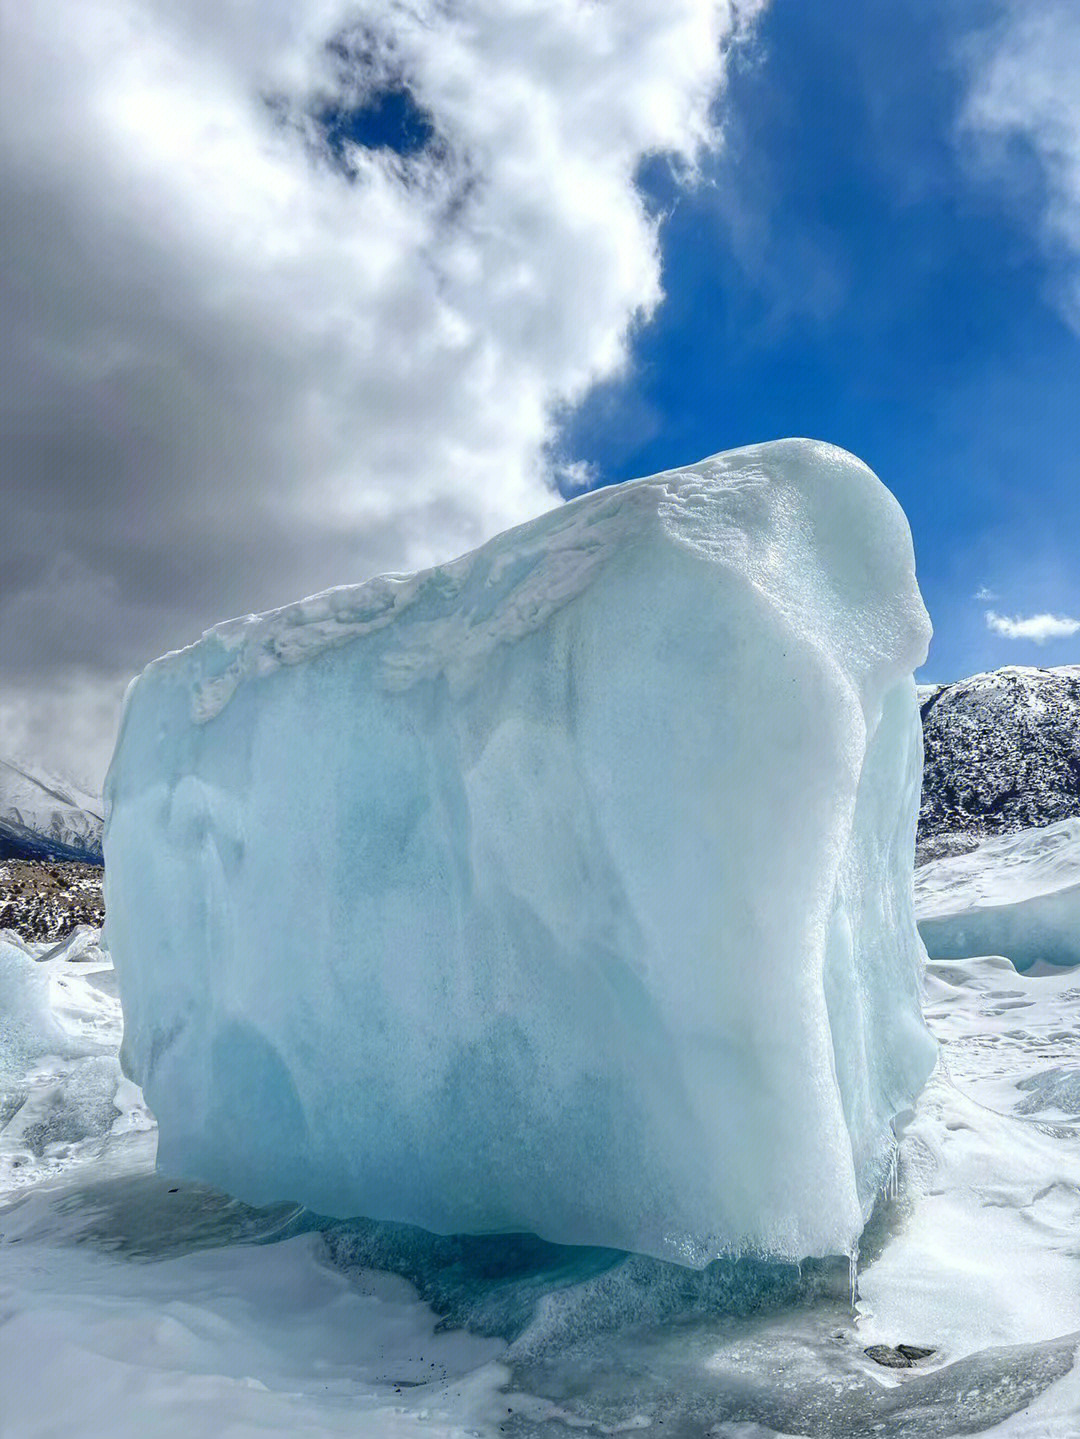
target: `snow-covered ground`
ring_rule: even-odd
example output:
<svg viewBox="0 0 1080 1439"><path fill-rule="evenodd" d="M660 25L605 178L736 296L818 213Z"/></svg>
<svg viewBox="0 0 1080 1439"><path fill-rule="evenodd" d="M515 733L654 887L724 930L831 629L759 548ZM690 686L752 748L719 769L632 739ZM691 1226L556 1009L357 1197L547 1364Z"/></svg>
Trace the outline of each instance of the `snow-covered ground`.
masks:
<svg viewBox="0 0 1080 1439"><path fill-rule="evenodd" d="M1019 970L1045 965L1069 967L1080 963L1080 818L1075 818L989 840L970 852L940 858L915 870L915 899L920 931L931 958L962 959L989 953L1007 954Z"/></svg>
<svg viewBox="0 0 1080 1439"><path fill-rule="evenodd" d="M1001 1345L1037 1343L1048 1356L1057 1338L1072 1335L1064 1347L1080 1345L1080 969L1020 974L1007 959L994 956L928 965L926 1018L942 1044L941 1060L904 1134L898 1200L880 1239L867 1235L874 1249L860 1278L860 1333L868 1343L887 1341L900 1332L937 1347L942 1358ZM1080 1375L1075 1370L1026 1415L1015 1417L1005 1432L1019 1435L1080 1434ZM1059 1414L1057 1427L1039 1415Z"/></svg>
<svg viewBox="0 0 1080 1439"><path fill-rule="evenodd" d="M646 1433L740 1439L787 1435L919 1439L981 1432L1004 1439L1073 1439L1080 1430L1080 969L1020 974L1001 957L930 964L926 1014L943 1047L940 1065L905 1129L895 1195L881 1204L864 1238L854 1312L844 1263L748 1273L746 1265L698 1273L614 1253L501 1240L441 1241L395 1226L322 1224L293 1205L255 1211L209 1189L154 1174L154 1123L116 1061L121 1022L111 967L88 929L51 952L0 938L0 1382L0 1433L7 1439L227 1435L465 1436ZM903 1342L937 1351L907 1371L881 1368L863 1350ZM738 1315L742 1284L773 1299L753 1315Z"/></svg>

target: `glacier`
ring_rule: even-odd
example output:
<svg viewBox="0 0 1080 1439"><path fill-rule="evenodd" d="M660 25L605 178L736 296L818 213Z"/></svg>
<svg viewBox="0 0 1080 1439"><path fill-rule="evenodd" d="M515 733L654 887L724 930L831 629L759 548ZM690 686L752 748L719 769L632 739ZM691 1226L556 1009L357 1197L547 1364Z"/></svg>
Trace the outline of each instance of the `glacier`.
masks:
<svg viewBox="0 0 1080 1439"><path fill-rule="evenodd" d="M722 1254L797 1257L851 1253L894 1157L893 1123L923 1087L937 1053L919 1012L923 953L913 913L911 872L922 753L913 679L930 637L906 521L896 500L864 464L828 444L792 440L760 445L583 496L491 541L470 555L414 576L387 576L214 628L195 645L153 662L130 688L106 788L106 932L124 1004L123 1064L158 1119L161 1171L214 1184L253 1204L292 1198L323 1214L395 1220L439 1233L529 1232L556 1243L605 1245L700 1267Z"/></svg>
<svg viewBox="0 0 1080 1439"><path fill-rule="evenodd" d="M1045 966L1066 967L1080 965L1080 818L1073 817L1036 829L1024 830L984 842L966 853L944 857L919 867L915 874L916 909L920 931L928 951L933 959L969 959L983 955L1006 956L1020 972Z"/></svg>

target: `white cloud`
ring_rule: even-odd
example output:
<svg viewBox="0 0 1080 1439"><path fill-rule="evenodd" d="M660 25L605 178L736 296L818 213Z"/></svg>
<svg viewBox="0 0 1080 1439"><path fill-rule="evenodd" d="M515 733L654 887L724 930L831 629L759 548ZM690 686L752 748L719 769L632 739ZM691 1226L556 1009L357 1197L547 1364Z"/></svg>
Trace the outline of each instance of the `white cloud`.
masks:
<svg viewBox="0 0 1080 1439"><path fill-rule="evenodd" d="M570 495L582 493L593 487L599 481L599 473L595 465L583 460L577 460L560 464L556 470L556 477L561 490Z"/></svg>
<svg viewBox="0 0 1080 1439"><path fill-rule="evenodd" d="M1052 639L1068 638L1080 632L1080 619L1043 613L1024 617L1020 616L1010 617L987 611L986 618L988 628L1000 635L1010 639L1028 640L1041 645Z"/></svg>
<svg viewBox="0 0 1080 1439"><path fill-rule="evenodd" d="M1036 209L1035 219L1051 248L1064 258L1065 270L1061 298L1067 317L1080 330L1080 83L1080 8L1071 0L1007 0L997 24L972 38L968 50L972 82L963 117L963 128L977 140L981 161L994 170L999 182L1013 180L1014 203ZM1036 198L1025 175L1025 159L1032 154L1041 170L1043 195Z"/></svg>
<svg viewBox="0 0 1080 1439"><path fill-rule="evenodd" d="M0 177L5 192L3 326L9 358L0 405L7 508L0 546L0 603L23 618L0 652L8 689L53 714L78 672L115 687L118 676L219 618L383 569L428 564L554 503L556 416L626 364L633 327L649 319L661 296L660 236L633 182L643 157L668 151L687 172L716 137L711 108L722 86L727 48L748 29L763 0L465 0L451 7L439 0L268 0L250 7L213 0L40 0L5 12ZM392 84L405 84L434 127L438 145L409 158L369 150L352 155L353 179L342 173L312 117L321 105L349 106ZM83 597L76 625L85 649L55 648L75 593ZM57 552L67 557L64 584L48 585Z"/></svg>
<svg viewBox="0 0 1080 1439"><path fill-rule="evenodd" d="M999 598L998 594L994 592L984 584L975 593L973 598L978 601L984 603L994 602Z"/></svg>

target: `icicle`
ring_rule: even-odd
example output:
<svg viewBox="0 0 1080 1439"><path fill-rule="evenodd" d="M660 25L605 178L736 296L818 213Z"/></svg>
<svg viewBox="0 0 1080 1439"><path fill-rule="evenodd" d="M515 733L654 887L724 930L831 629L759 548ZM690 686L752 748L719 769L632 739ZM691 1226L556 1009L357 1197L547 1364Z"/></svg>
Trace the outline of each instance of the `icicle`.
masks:
<svg viewBox="0 0 1080 1439"><path fill-rule="evenodd" d="M891 1201L896 1199L898 1192L899 1145L892 1150L885 1188L885 1198Z"/></svg>
<svg viewBox="0 0 1080 1439"><path fill-rule="evenodd" d="M850 1303L853 1313L857 1303L857 1278L859 1249L857 1241L849 1252L849 1281Z"/></svg>

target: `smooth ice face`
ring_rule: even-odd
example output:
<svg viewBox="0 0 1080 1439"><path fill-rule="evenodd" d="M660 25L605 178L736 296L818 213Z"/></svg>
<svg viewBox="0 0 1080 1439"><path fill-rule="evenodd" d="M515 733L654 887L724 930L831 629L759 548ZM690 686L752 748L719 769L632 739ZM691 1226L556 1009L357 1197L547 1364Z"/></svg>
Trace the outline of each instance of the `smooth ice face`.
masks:
<svg viewBox="0 0 1080 1439"><path fill-rule="evenodd" d="M910 534L898 504L863 464L828 445L786 440L584 496L496 539L465 558L414 577L386 577L211 630L197 645L153 663L131 689L107 787L107 931L126 1013L125 1062L160 1121L160 1167L217 1184L254 1203L291 1197L325 1213L399 1220L440 1232L530 1231L557 1242L610 1245L700 1265L721 1254L817 1255L850 1251L892 1156L891 1118L917 1094L935 1060L918 1008L921 960L910 889L922 751L911 671L924 657L930 628L915 584Z"/></svg>
<svg viewBox="0 0 1080 1439"><path fill-rule="evenodd" d="M1039 965L1070 966L1080 964L1080 818L1070 818L1042 828L1026 830L983 843L975 850L922 865L915 874L916 909L921 933L932 959L966 959L982 955L1006 955L1021 972Z"/></svg>

